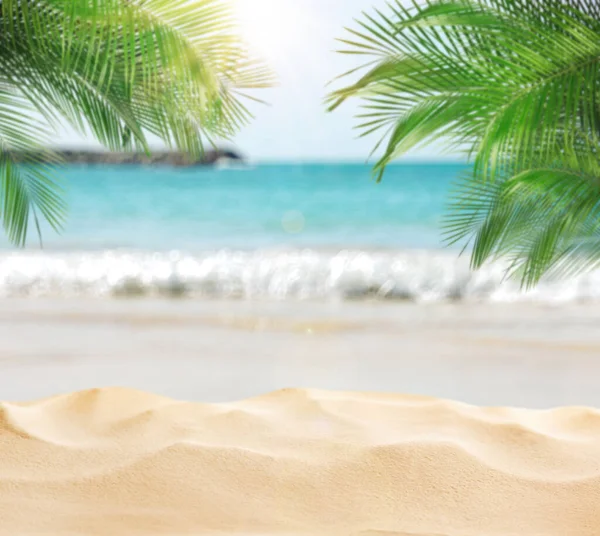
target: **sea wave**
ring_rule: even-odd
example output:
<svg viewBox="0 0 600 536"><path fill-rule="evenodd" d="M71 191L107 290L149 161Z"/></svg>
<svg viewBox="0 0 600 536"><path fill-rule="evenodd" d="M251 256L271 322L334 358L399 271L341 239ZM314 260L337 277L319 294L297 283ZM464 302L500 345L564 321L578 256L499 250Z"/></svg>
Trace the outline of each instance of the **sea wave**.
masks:
<svg viewBox="0 0 600 536"><path fill-rule="evenodd" d="M301 250L266 250L246 251L224 250L192 254L175 251L167 252L104 251L100 252L32 252L25 251L0 253L0 297L51 297L74 296L106 297L141 296L188 297L199 299L344 300L405 300L419 302L430 302L454 300L499 302L516 301L571 301L600 299L600 271L565 281L542 282L536 289L526 293L521 292L517 282L505 279L504 265L494 264L476 272L469 271L467 258L457 258L456 253L435 251L378 251L356 250L324 251L305 249Z"/></svg>

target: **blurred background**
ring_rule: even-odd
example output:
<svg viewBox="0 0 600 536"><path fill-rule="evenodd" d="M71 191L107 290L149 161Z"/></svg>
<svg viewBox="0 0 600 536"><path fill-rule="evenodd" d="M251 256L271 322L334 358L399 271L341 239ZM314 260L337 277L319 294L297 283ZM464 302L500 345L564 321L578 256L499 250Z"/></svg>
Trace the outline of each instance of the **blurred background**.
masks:
<svg viewBox="0 0 600 536"><path fill-rule="evenodd" d="M32 234L26 249L14 249L3 236L0 240L0 390L5 399L28 399L97 386L127 386L182 398L211 401L231 400L285 387L403 392L453 398L478 404L544 407L567 404L600 404L600 395L594 383L600 346L599 316L600 275L593 273L565 280L547 281L525 293L514 280L506 280L503 263L493 263L476 272L470 271L468 255L443 243L441 221L454 181L468 166L459 154L444 154L436 144L412 153L389 168L382 183L373 182L368 158L375 139L358 137L353 129L357 108L349 102L333 115L325 113L324 97L333 78L357 65L355 58L337 54L335 38L372 0L239 0L237 11L246 40L271 64L279 79L277 87L259 92L266 104L252 103L255 120L225 147L233 153L209 166L118 164L112 161L68 163L61 172L69 205L68 223L60 236L45 228L43 250ZM55 147L76 151L98 151L100 146L63 128ZM152 146L164 149L155 138Z"/></svg>

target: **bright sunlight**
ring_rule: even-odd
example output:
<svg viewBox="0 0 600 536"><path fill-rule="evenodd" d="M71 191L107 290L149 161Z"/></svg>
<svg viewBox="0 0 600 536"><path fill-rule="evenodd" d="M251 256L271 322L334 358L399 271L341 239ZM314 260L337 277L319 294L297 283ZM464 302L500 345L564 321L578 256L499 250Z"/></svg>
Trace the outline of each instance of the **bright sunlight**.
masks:
<svg viewBox="0 0 600 536"><path fill-rule="evenodd" d="M290 24L290 20L298 22L298 17L302 15L301 11L289 0L236 0L235 4L241 27L242 32L249 46L264 58L274 58L281 57L293 42L300 38L293 29L299 26L296 24Z"/></svg>

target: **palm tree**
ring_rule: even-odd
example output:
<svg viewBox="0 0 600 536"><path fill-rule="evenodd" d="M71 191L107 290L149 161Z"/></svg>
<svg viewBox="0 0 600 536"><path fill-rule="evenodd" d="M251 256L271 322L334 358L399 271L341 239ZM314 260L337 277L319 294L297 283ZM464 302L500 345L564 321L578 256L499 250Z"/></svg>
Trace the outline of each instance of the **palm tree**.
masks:
<svg viewBox="0 0 600 536"><path fill-rule="evenodd" d="M464 151L473 167L461 177L451 199L444 225L446 241L472 248L471 265L477 269L487 261L500 258L509 260L509 273L520 277L524 287L536 284L544 274L566 276L600 265L600 3L595 0L432 0L406 8L401 0L392 0L387 10L365 15L343 41L346 53L363 55L369 60L360 76L354 71L344 76L355 76L357 80L329 95L331 110L350 97L362 98L359 128L364 136L379 131L381 155L373 171L380 180L388 163L412 149L436 140L453 151Z"/></svg>
<svg viewBox="0 0 600 536"><path fill-rule="evenodd" d="M0 0L0 219L13 244L25 244L29 222L34 221L39 233L41 216L55 229L60 229L65 215L65 205L53 166L55 159L45 147L61 123L67 123L83 134L90 134L111 150L148 150L147 133L157 135L169 145L194 155L200 154L205 144L229 136L251 116L244 103L246 89L271 85L271 75L261 63L249 57L235 31L236 24L226 0Z"/></svg>

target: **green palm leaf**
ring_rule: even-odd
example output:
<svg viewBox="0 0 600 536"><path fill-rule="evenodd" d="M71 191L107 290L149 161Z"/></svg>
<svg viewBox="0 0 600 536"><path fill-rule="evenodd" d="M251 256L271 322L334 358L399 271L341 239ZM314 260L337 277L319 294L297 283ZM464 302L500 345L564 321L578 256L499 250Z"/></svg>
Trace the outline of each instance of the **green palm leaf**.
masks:
<svg viewBox="0 0 600 536"><path fill-rule="evenodd" d="M414 148L439 140L451 150L463 150L473 161L473 172L463 178L451 202L445 228L449 242L462 242L472 247L472 265L477 268L491 258L507 257L525 285L535 284L547 271L571 273L575 264L598 249L591 246L597 235L597 211L591 209L599 198L596 184L600 175L600 92L600 6L590 0L436 0L406 9L400 0L392 1L387 12L365 17L343 42L348 53L367 54L366 72L355 82L329 95L331 110L353 96L363 101L359 127L364 134L382 133L383 154L373 168L379 180L389 162Z"/></svg>
<svg viewBox="0 0 600 536"><path fill-rule="evenodd" d="M272 74L260 61L247 55L245 46L235 32L236 26L229 3L224 0L0 0L0 127L3 222L11 240L18 244L24 244L29 219L39 212L57 229L64 216L64 208L48 166L43 166L34 155L47 140L48 134L65 120L83 134L90 134L111 150L148 150L147 133L156 134L168 144L196 156L202 152L206 143L230 137L251 118L244 102L246 89L265 87L272 83ZM33 124L31 112L21 113L25 104L44 118L43 129Z"/></svg>

